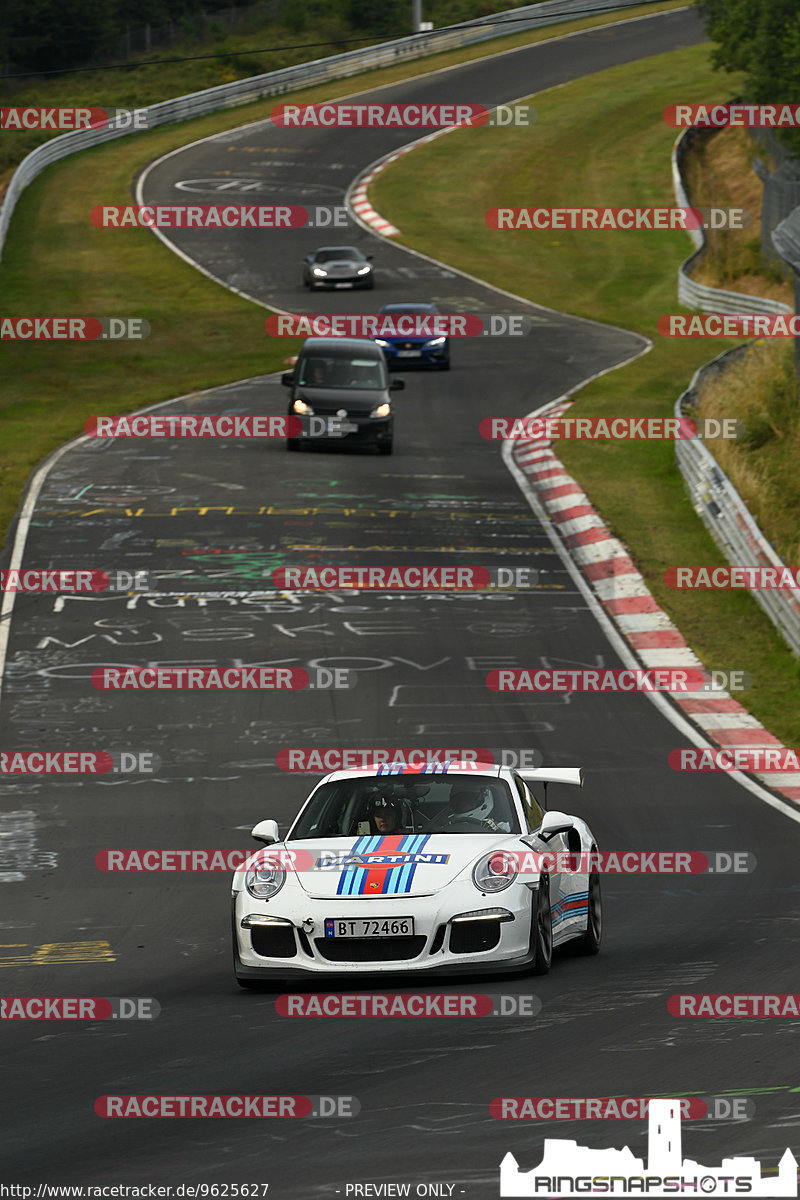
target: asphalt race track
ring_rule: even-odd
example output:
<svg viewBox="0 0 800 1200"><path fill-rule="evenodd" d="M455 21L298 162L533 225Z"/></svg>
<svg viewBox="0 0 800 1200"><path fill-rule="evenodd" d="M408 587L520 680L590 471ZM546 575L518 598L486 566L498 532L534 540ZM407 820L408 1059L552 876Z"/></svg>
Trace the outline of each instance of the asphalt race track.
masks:
<svg viewBox="0 0 800 1200"><path fill-rule="evenodd" d="M770 1170L797 1134L796 1021L680 1020L666 1011L673 992L793 992L800 914L795 824L720 773L675 775L665 759L685 738L644 695L499 695L485 688L486 672L502 666L622 666L581 592L478 423L490 415L523 415L646 348L638 336L526 305L354 228L342 237L375 255L376 290L309 295L300 284L299 259L326 238L313 231L170 233L174 246L228 285L282 311L369 312L392 300L435 300L444 311L525 312L535 321L530 338L455 341L450 373L405 372L406 390L397 396L394 456L339 450L288 455L280 441L79 441L52 465L35 502L24 565L150 570L150 591L87 597L18 596L4 674L0 745L128 750L158 755L157 773L2 782L4 995L154 997L162 1009L157 1021L9 1022L3 1028L2 1178L13 1183L133 1184L268 1183L270 1198L344 1197L350 1183L452 1184L441 1195L495 1198L500 1160L511 1149L524 1169L538 1163L545 1135L646 1153L646 1122L496 1122L488 1106L498 1096L731 1095L756 1099L753 1119L684 1122L684 1152L704 1163L753 1154ZM229 874L110 874L97 869L94 856L106 848L254 847L248 829L270 816L285 828L316 776L281 772L274 761L281 747L394 746L535 748L549 765L584 765L587 787L551 802L590 821L602 849L750 850L759 868L747 876L606 877L604 949L596 959L557 954L551 975L428 982L422 989L541 998L541 1015L474 1019L291 1019L276 1015L275 992L243 992L230 973ZM351 180L377 158L411 139L408 131L296 131L263 123L208 139L151 166L140 183L146 203L217 202L221 179L259 185L224 198L339 205ZM378 90L382 100L506 102L573 78L698 41L703 33L693 12L681 11L603 29ZM537 589L509 594L276 593L269 579L275 566L386 563L538 567ZM256 664L356 669L355 688L284 693L102 693L89 680L97 666ZM268 1094L357 1097L359 1115L291 1121L111 1120L94 1115L98 1096L117 1094ZM163 412L284 413L287 394L277 378L264 376L168 403ZM395 978L369 990L414 990Z"/></svg>

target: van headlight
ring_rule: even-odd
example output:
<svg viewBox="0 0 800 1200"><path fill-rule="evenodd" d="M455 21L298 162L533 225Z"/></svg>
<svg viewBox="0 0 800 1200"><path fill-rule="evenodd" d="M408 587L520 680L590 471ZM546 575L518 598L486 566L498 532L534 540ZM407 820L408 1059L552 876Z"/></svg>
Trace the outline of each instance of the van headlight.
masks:
<svg viewBox="0 0 800 1200"><path fill-rule="evenodd" d="M370 412L370 416L379 418L388 417L391 413L391 404L388 402L383 402Z"/></svg>
<svg viewBox="0 0 800 1200"><path fill-rule="evenodd" d="M300 415L314 415L314 411L312 407L307 404L302 398L298 398L293 403L292 408L294 412Z"/></svg>
<svg viewBox="0 0 800 1200"><path fill-rule="evenodd" d="M485 893L496 893L505 890L517 879L518 871L514 856L501 850L495 850L483 856L476 864L472 872L472 880L477 889Z"/></svg>
<svg viewBox="0 0 800 1200"><path fill-rule="evenodd" d="M247 870L245 877L245 885L248 892L252 897L261 900L268 900L277 894L285 883L286 874L285 869L265 866Z"/></svg>

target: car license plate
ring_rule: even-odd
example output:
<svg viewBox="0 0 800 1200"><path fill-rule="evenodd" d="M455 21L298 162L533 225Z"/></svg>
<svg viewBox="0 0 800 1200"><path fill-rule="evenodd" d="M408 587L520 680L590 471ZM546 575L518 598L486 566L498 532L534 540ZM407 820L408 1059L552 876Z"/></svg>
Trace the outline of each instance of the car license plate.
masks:
<svg viewBox="0 0 800 1200"><path fill-rule="evenodd" d="M410 358L415 357L421 357L421 350L400 350L396 353L398 357Z"/></svg>
<svg viewBox="0 0 800 1200"><path fill-rule="evenodd" d="M344 434L359 432L359 426L355 423L344 420L342 420L338 426L339 431Z"/></svg>
<svg viewBox="0 0 800 1200"><path fill-rule="evenodd" d="M334 288L348 288L352 287L352 282L334 282Z"/></svg>
<svg viewBox="0 0 800 1200"><path fill-rule="evenodd" d="M349 938L409 937L414 935L414 919L410 917L393 917L389 918L326 918L324 923L325 937Z"/></svg>

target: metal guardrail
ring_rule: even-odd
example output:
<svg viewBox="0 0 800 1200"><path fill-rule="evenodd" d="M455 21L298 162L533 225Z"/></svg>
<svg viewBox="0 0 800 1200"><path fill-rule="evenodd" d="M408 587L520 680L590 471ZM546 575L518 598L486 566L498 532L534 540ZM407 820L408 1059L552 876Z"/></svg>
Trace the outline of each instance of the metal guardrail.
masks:
<svg viewBox="0 0 800 1200"><path fill-rule="evenodd" d="M620 10L640 4L642 0L562 0L543 0L543 2L489 15L470 24L468 28L454 26L410 36L236 81L157 103L142 110L147 116L148 128L174 123L305 87L461 47L565 20L571 16L584 16ZM0 209L0 258L13 211L21 192L50 164L65 157L138 130L105 128L61 134L31 151L19 165L12 176Z"/></svg>
<svg viewBox="0 0 800 1200"><path fill-rule="evenodd" d="M676 457L694 508L731 565L781 567L785 565L761 531L735 488L704 444L694 438L675 441ZM752 595L781 633L795 654L800 656L800 588L787 589L750 590ZM695 373L688 388L678 399L675 406L675 417L694 416L700 389L707 376L725 370L731 362L749 349L744 345L727 351L703 366Z"/></svg>
<svg viewBox="0 0 800 1200"><path fill-rule="evenodd" d="M694 508L731 565L781 567L785 565L762 532L737 491L705 445L697 439L675 441L677 462ZM697 249L679 268L679 300L687 306L713 312L792 313L792 307L780 303L697 284L688 277L688 269L705 248L705 235L698 229L689 232ZM749 589L754 598L781 633L794 653L800 656L800 589ZM677 399L675 417L695 415L700 388L707 376L723 371L750 347L743 345L724 352L696 371L687 390ZM687 129L677 138L672 155L673 181L677 203L682 206L691 206L681 171L682 161L692 142L693 129Z"/></svg>
<svg viewBox="0 0 800 1200"><path fill-rule="evenodd" d="M707 250L707 240L702 229L687 230L696 249L678 268L678 299L685 307L699 309L705 312L740 313L791 314L794 310L789 305L773 300L704 285L692 279L690 273L692 268ZM697 128L691 127L682 131L673 146L672 157L673 186L677 204L682 207L691 207L682 172L682 163L700 132Z"/></svg>

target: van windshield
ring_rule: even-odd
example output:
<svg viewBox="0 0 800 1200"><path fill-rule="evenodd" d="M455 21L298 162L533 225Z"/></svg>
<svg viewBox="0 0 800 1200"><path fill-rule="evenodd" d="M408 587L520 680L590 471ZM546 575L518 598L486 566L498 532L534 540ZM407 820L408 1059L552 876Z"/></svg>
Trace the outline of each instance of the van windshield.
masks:
<svg viewBox="0 0 800 1200"><path fill-rule="evenodd" d="M338 388L371 390L386 389L387 385L386 371L382 358L370 358L343 355L329 356L316 355L305 358L300 364L297 384L311 388Z"/></svg>

